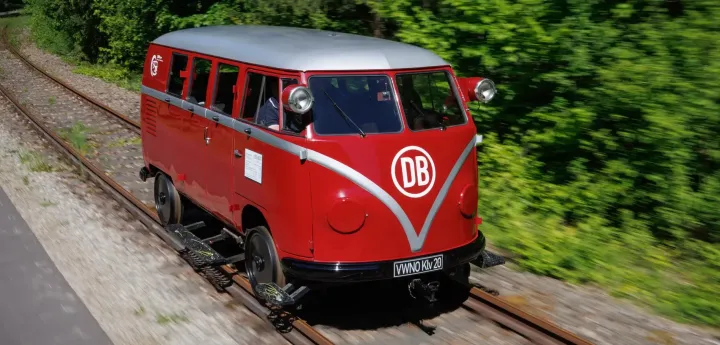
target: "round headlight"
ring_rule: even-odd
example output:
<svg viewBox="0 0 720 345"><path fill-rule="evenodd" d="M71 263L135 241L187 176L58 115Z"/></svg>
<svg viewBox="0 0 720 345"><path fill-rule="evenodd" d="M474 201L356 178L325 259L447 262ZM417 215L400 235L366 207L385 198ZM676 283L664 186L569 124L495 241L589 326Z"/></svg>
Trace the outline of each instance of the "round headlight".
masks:
<svg viewBox="0 0 720 345"><path fill-rule="evenodd" d="M477 85L474 90L477 99L484 103L486 103L493 99L497 92L494 83L489 79L482 79Z"/></svg>
<svg viewBox="0 0 720 345"><path fill-rule="evenodd" d="M308 88L301 86L297 86L290 91L288 98L287 105L291 111L296 113L303 114L310 110L314 101L314 100L310 91Z"/></svg>

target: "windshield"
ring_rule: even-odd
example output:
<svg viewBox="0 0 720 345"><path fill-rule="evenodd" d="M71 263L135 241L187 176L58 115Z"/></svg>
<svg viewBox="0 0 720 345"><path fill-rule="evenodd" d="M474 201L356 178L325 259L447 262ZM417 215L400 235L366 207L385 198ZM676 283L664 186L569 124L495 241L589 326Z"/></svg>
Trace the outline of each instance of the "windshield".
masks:
<svg viewBox="0 0 720 345"><path fill-rule="evenodd" d="M353 75L355 76L314 76L309 79L309 87L315 100L313 107L313 121L315 133L327 135L352 134L391 133L401 132L402 124L389 77L383 76Z"/></svg>
<svg viewBox="0 0 720 345"><path fill-rule="evenodd" d="M449 72L443 71L397 74L396 79L398 90L408 126L414 131L426 129L441 128L465 124L467 118L459 105L457 94L451 84Z"/></svg>

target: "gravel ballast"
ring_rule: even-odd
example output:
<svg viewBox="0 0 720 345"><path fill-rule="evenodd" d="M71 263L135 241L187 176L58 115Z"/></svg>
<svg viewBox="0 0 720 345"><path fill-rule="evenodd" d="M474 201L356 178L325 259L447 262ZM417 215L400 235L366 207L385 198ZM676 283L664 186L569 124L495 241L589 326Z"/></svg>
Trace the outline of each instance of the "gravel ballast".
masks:
<svg viewBox="0 0 720 345"><path fill-rule="evenodd" d="M275 344L287 343L274 329L243 307L234 302L229 295L216 293L213 287L196 273L172 250L95 185L85 182L58 155L13 109L6 100L1 99L0 110L5 119L0 123L0 184L62 274L111 339L116 345L201 344L235 344L242 343ZM20 157L39 157L56 171L48 172L32 161L22 162Z"/></svg>

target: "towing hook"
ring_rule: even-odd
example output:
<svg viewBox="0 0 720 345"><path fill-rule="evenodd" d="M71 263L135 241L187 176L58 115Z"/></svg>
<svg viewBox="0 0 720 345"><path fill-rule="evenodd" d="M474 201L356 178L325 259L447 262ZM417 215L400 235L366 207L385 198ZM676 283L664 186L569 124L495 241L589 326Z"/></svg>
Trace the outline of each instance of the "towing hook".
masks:
<svg viewBox="0 0 720 345"><path fill-rule="evenodd" d="M408 285L408 290L410 295L413 299L417 299L416 295L419 296L424 297L429 303L433 303L437 301L435 295L438 290L440 285L438 281L434 281L426 283L422 281L422 279L417 278L410 281Z"/></svg>

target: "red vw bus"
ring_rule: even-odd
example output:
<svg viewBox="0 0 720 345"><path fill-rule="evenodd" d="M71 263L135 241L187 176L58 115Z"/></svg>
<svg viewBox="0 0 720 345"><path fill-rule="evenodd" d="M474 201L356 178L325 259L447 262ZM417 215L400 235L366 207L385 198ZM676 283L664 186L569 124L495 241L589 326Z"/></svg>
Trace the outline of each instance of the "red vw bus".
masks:
<svg viewBox="0 0 720 345"><path fill-rule="evenodd" d="M186 245L185 257L195 268L207 271L222 264L243 265L254 288L262 295L290 305L315 284L347 283L388 279L406 279L413 289L436 291L435 274L469 274L469 263L482 255L486 266L499 263L485 249L485 239L477 227L477 181L476 146L480 140L466 102L491 100L497 90L488 78L456 78L449 64L429 50L397 42L349 34L297 28L242 25L193 28L164 34L149 45L142 84L142 143L145 165L139 174L143 180L154 176L156 209L163 225ZM212 271L213 282L220 289L230 281Z"/></svg>

